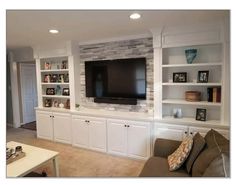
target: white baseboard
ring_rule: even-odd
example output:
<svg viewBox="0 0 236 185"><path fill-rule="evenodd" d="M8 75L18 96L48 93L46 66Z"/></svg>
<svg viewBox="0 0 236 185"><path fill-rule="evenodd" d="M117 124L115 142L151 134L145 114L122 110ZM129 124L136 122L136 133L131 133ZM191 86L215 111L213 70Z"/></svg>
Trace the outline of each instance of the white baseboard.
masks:
<svg viewBox="0 0 236 185"><path fill-rule="evenodd" d="M13 124L11 123L7 123L7 126L13 128Z"/></svg>

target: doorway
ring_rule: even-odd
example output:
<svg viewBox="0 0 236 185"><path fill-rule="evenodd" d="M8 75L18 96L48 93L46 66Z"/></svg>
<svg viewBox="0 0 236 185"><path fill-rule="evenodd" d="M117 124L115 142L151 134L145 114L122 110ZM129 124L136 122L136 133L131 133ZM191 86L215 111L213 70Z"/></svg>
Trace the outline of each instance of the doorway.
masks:
<svg viewBox="0 0 236 185"><path fill-rule="evenodd" d="M35 64L31 64L21 63L20 66L20 76L21 92L22 112L22 124L33 123L36 121L35 106L36 108L38 104L37 97L37 92L36 73L36 68Z"/></svg>

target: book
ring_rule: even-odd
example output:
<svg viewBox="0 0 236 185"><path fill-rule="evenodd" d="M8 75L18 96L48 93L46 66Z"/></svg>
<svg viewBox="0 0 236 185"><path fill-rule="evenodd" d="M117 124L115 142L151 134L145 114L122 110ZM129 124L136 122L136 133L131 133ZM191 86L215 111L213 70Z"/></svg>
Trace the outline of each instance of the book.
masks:
<svg viewBox="0 0 236 185"><path fill-rule="evenodd" d="M221 102L221 88L219 86L217 89L216 100L216 102Z"/></svg>
<svg viewBox="0 0 236 185"><path fill-rule="evenodd" d="M216 100L217 96L217 87L214 87L213 90L212 98L213 102L217 102L217 98Z"/></svg>
<svg viewBox="0 0 236 185"><path fill-rule="evenodd" d="M212 102L212 98L213 88L207 88L207 100L208 102Z"/></svg>

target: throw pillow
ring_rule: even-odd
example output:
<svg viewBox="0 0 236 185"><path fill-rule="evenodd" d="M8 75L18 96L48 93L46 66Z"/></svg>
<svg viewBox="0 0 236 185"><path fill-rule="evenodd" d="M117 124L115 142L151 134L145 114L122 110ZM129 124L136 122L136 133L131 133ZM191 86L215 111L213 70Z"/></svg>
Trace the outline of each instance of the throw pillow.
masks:
<svg viewBox="0 0 236 185"><path fill-rule="evenodd" d="M193 142L193 141L192 137L186 137L182 142L175 152L173 152L170 156L169 154L167 161L168 159L169 170L172 171L176 170L181 167L182 164L184 163L188 156L192 148Z"/></svg>
<svg viewBox="0 0 236 185"><path fill-rule="evenodd" d="M230 177L230 170L229 159L229 155L225 153L223 153L220 155L212 161L208 167L205 171L203 175L203 177Z"/></svg>
<svg viewBox="0 0 236 185"><path fill-rule="evenodd" d="M188 173L192 172L191 171L192 166L195 160L198 156L204 147L205 145L205 139L199 134L201 133L196 133L193 138L193 146L191 151L186 161L186 168Z"/></svg>

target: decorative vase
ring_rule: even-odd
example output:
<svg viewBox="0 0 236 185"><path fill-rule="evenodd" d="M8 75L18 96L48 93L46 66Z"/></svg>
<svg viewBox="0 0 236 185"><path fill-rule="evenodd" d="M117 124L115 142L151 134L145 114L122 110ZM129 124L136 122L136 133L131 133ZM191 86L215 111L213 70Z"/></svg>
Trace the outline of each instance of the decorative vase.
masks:
<svg viewBox="0 0 236 185"><path fill-rule="evenodd" d="M197 49L188 49L184 51L186 52L185 53L186 59L188 64L192 64L193 61L196 57L197 53Z"/></svg>

